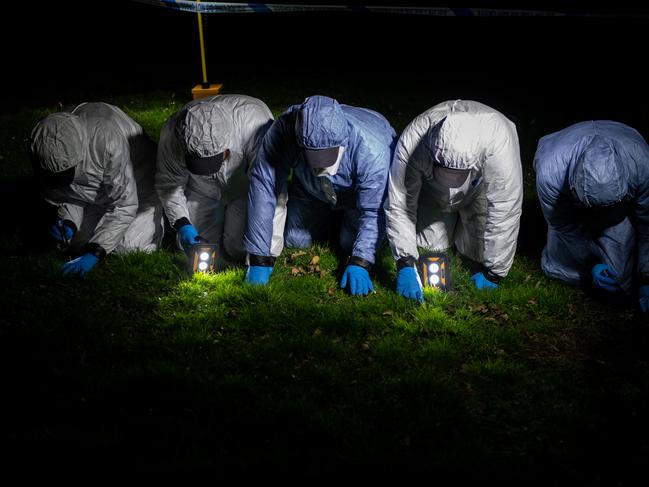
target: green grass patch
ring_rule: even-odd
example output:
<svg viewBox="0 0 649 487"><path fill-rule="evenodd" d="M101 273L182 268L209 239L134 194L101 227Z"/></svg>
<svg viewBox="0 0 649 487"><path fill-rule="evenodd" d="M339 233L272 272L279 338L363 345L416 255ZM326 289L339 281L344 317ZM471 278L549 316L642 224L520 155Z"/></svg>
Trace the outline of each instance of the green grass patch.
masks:
<svg viewBox="0 0 649 487"><path fill-rule="evenodd" d="M89 468L166 472L203 471L231 473L272 472L317 476L352 471L368 477L427 474L463 479L497 475L502 482L624 482L641 469L647 452L649 369L646 357L647 333L632 309L599 303L582 291L545 278L535 257L519 254L509 275L495 293L473 289L468 264L451 254L453 289L446 294L427 289L421 306L394 293L395 267L387 251L382 252L376 269L375 294L353 298L337 286L342 263L328 246L286 250L278 259L268 287L245 285L243 268L210 275L185 273L183 256L168 249L108 258L85 278L63 278L59 272L61 257L55 252L28 252L11 225L2 232L0 264L4 286L1 299L0 340L4 387L3 430L14 464L34 462L60 468L71 458ZM30 172L23 144L34 121L57 106L0 115L1 181L8 186L24 184ZM143 97L117 96L113 99L157 138L161 124L187 99L169 92L156 92ZM302 97L288 92L265 98L276 114ZM244 84L232 91L247 92Z"/></svg>

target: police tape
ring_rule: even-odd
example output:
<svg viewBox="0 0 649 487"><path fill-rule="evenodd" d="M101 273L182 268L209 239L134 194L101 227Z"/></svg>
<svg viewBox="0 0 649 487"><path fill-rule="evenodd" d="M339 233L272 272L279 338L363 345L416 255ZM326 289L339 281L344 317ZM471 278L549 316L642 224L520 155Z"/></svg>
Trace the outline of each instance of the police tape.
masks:
<svg viewBox="0 0 649 487"><path fill-rule="evenodd" d="M635 13L623 14L587 13L530 10L520 9L453 8L405 6L376 6L354 5L304 5L282 4L210 2L186 0L135 0L135 1L182 11L195 12L203 14L214 13L275 13L298 12L334 12L339 11L408 14L448 17L513 17L566 16L595 17L641 17L648 18L646 14Z"/></svg>

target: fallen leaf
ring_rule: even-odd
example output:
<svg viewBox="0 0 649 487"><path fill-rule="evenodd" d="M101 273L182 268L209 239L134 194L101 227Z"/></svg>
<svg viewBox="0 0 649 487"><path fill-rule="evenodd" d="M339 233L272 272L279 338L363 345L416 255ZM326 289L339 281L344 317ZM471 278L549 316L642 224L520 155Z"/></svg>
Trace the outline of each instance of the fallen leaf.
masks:
<svg viewBox="0 0 649 487"><path fill-rule="evenodd" d="M335 291L334 288L330 287L329 287L327 291L330 296L333 296Z"/></svg>
<svg viewBox="0 0 649 487"><path fill-rule="evenodd" d="M394 311L390 310L387 310L383 312L383 316L390 316L394 315Z"/></svg>
<svg viewBox="0 0 649 487"><path fill-rule="evenodd" d="M303 251L299 251L290 255L290 259L294 261L295 260L299 257L307 254Z"/></svg>
<svg viewBox="0 0 649 487"><path fill-rule="evenodd" d="M291 273L294 277L295 276L302 274L305 274L305 270L300 267L294 267L291 269Z"/></svg>
<svg viewBox="0 0 649 487"><path fill-rule="evenodd" d="M320 259L320 257L316 255L314 256L313 256L310 262L310 265L315 266L317 265Z"/></svg>

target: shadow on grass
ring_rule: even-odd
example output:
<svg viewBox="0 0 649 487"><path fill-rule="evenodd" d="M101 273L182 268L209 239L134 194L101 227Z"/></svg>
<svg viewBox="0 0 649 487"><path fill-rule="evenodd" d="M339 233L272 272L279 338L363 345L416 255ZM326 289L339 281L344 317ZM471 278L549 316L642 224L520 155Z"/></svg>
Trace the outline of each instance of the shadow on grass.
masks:
<svg viewBox="0 0 649 487"><path fill-rule="evenodd" d="M17 180L0 182L0 205L6 209L6 217L0 227L0 242L12 242L11 246L3 246L2 251L14 255L30 255L36 253L44 253L52 248L51 241L47 234L46 225L52 221L56 214L56 210L44 202L38 193L38 189L31 178L22 178Z"/></svg>
<svg viewBox="0 0 649 487"><path fill-rule="evenodd" d="M517 247L517 253L531 259L540 261L542 251L545 245L547 238L547 224L539 204L536 198L532 199L524 199L523 204Z"/></svg>

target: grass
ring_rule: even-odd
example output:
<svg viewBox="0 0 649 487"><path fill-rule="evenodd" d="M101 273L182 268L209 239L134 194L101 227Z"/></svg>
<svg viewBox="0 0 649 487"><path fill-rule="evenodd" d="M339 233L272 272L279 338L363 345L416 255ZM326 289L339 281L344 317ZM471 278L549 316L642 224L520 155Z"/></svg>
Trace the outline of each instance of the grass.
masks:
<svg viewBox="0 0 649 487"><path fill-rule="evenodd" d="M364 298L352 298L338 288L340 262L332 248L317 245L300 253L288 248L278 260L268 288L244 286L242 268L213 275L186 275L182 256L167 247L157 252L109 258L85 278L62 278L58 272L61 261L55 251L37 251L22 230L40 223L27 180L30 171L24 149L32 123L58 106L44 106L0 115L0 179L15 226L7 224L0 234L0 269L5 286L1 296L0 347L4 383L2 426L7 464L31 473L66 474L85 471L103 475L133 471L152 474L271 475L346 478L404 478L425 473L432 480L472 481L493 478L501 483L625 485L644 470L648 452L649 368L646 352L649 336L632 307L603 304L578 289L547 279L540 269L536 247L522 245L509 276L495 292L476 291L470 283L470 265L452 254L453 291L444 294L427 290L423 306L407 301L394 293L395 267L387 251L382 253L375 283L376 293ZM125 108L155 139L164 120L187 100L185 94L162 91L140 95L119 95L105 100ZM298 102L309 87L280 87L276 96L251 81L232 85L232 91L262 97L277 116L289 104ZM378 108L393 103L353 90L346 93L348 103ZM404 102L397 129L426 107ZM310 272L309 263L317 254L322 273ZM527 190L526 204L533 209L536 197ZM534 188L526 158L527 187ZM531 232L538 222L528 222L524 229Z"/></svg>

